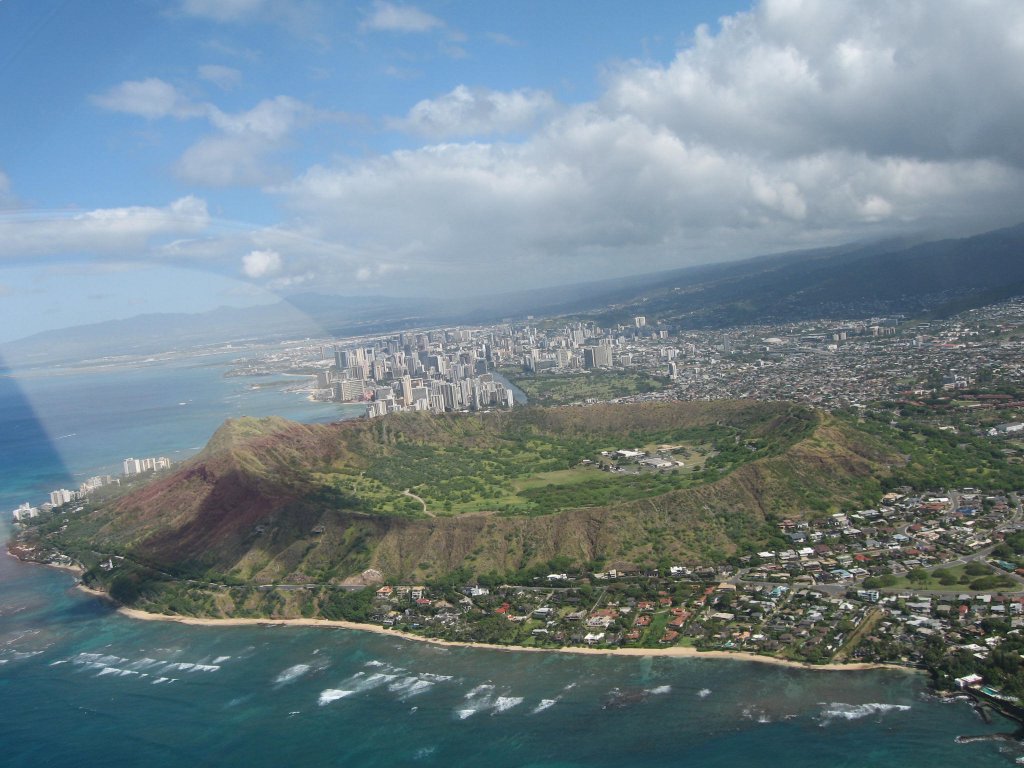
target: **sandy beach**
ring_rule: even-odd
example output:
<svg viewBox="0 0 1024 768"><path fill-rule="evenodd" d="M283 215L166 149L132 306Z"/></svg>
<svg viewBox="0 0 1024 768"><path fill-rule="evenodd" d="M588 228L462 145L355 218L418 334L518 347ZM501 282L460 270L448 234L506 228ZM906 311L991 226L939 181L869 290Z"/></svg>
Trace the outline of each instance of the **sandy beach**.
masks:
<svg viewBox="0 0 1024 768"><path fill-rule="evenodd" d="M290 626L343 629L374 633L407 640L451 647L473 648L509 652L555 653L633 657L656 657L722 659L753 662L799 669L821 671L896 670L904 672L917 672L918 670L896 665L869 663L855 663L815 665L743 652L721 651L700 651L694 648L677 646L662 648L621 648L609 649L574 647L542 648L469 642L451 641L417 635L376 625L340 620L302 618L286 619L254 618L202 618L160 614L119 606L118 613L129 618L147 621L168 621L197 626L225 627L240 626ZM106 593L78 584L77 588L92 596L110 601Z"/></svg>

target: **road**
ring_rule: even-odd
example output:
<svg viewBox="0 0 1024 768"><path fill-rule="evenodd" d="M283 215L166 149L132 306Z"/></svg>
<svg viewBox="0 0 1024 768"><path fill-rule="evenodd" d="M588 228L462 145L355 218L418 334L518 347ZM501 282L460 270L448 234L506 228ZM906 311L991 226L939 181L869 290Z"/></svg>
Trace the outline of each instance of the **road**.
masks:
<svg viewBox="0 0 1024 768"><path fill-rule="evenodd" d="M402 492L407 497L417 500L422 506L423 513L430 517L436 517L436 514L428 509L427 505L424 499L413 493L412 493L411 489L407 489Z"/></svg>

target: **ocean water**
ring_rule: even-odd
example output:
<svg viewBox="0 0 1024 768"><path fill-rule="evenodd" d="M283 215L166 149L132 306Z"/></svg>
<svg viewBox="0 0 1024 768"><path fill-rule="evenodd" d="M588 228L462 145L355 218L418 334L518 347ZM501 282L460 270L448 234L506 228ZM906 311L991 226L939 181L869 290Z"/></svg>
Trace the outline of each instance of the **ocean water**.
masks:
<svg viewBox="0 0 1024 768"><path fill-rule="evenodd" d="M164 455L177 462L200 449L223 420L230 417L279 415L306 422L324 422L355 417L366 412L363 406L310 402L303 394L284 392L282 386L302 380L295 377L223 377L229 361L241 353L235 352L84 370L66 369L0 370L0 504L43 501L55 487L77 488L84 478L101 473L120 474L122 458Z"/></svg>
<svg viewBox="0 0 1024 768"><path fill-rule="evenodd" d="M123 618L104 602L73 590L73 575L3 557L0 563L0 764L6 766L131 766L182 768L201 766L511 766L556 767L693 766L837 767L846 766L1007 766L1023 753L1002 742L954 743L955 736L994 734L1015 730L1007 720L986 725L966 704L940 703L928 696L923 676L893 672L810 672L730 660L625 658L509 652L443 647L358 631L288 627L200 627ZM92 373L0 378L0 512L26 501L38 502L51 487L119 466L123 456L183 455L200 446L224 416L279 414L307 420L330 420L353 413L274 390L250 390L248 379L222 379L222 368L206 359Z"/></svg>

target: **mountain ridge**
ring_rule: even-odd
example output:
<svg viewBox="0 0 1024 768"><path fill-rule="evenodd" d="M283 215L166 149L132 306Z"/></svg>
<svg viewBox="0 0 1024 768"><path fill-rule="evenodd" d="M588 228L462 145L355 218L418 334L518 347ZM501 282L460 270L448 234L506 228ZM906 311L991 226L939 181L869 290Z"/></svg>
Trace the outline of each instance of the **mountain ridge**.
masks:
<svg viewBox="0 0 1024 768"><path fill-rule="evenodd" d="M594 561L651 566L666 559L699 564L717 562L743 547L756 548L778 533L773 526L780 517L819 514L875 497L882 466L900 460L881 444L832 417L792 405L734 402L613 405L555 409L527 408L482 419L476 416L442 417L410 414L417 417L308 426L279 419L230 421L216 433L204 451L172 472L113 502L69 520L69 530L56 538L71 551L122 555L144 567L181 578L225 578L242 583L343 583L371 567L393 579L423 580L461 569L478 573L511 573L559 560L580 565ZM720 444L761 445L762 455L721 472L709 472L706 481L598 506L568 508L542 515L482 513L428 517L421 514L381 514L359 508L355 498L334 495L321 475L325 471L357 473L397 445L405 451L432 444L471 445L541 435L548 429L604 440L620 435L623 440L653 422L690 436L706 428L724 435ZM604 474L594 468L591 482L604 481Z"/></svg>
<svg viewBox="0 0 1024 768"><path fill-rule="evenodd" d="M536 315L587 316L602 323L624 322L637 313L681 328L720 327L750 323L878 314L943 315L1024 293L1024 224L966 237L921 242L922 238L897 238L775 254L596 281L460 299L294 294L274 304L247 308L221 308L198 314L150 315L42 333L0 345L0 359L6 359L8 367L100 355L147 354L179 347L243 340L283 340L291 338L366 335L432 325L482 324Z"/></svg>

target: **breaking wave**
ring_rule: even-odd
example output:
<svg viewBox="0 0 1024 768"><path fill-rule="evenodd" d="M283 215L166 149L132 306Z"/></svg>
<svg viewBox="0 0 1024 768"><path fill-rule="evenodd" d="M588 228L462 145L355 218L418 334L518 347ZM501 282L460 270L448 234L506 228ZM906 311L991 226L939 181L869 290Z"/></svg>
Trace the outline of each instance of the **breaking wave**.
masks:
<svg viewBox="0 0 1024 768"><path fill-rule="evenodd" d="M318 700L319 706L324 706L339 699L352 695L356 691L337 689L325 689L320 694Z"/></svg>
<svg viewBox="0 0 1024 768"><path fill-rule="evenodd" d="M50 662L52 667L67 662L86 670L96 670L96 677L129 677L148 678L151 670L158 678L154 683L176 679L168 676L174 672L215 672L221 669L220 665L188 662L173 662L146 657L133 661L127 658L111 654L89 653L82 652L73 657Z"/></svg>
<svg viewBox="0 0 1024 768"><path fill-rule="evenodd" d="M219 665L193 663L187 662L172 662L162 669L163 672L178 671L201 672L214 672L220 669Z"/></svg>
<svg viewBox="0 0 1024 768"><path fill-rule="evenodd" d="M500 696L494 701L492 715L499 714L519 705L524 701L523 697Z"/></svg>
<svg viewBox="0 0 1024 768"><path fill-rule="evenodd" d="M312 668L307 664L297 664L287 668L278 674L273 682L277 685L283 685L298 679L307 673Z"/></svg>
<svg viewBox="0 0 1024 768"><path fill-rule="evenodd" d="M822 721L820 725L824 726L836 719L841 719L851 721L874 715L881 716L890 712L897 712L908 711L912 708L908 705L903 705L879 703L867 703L857 705L833 702L825 705L821 713Z"/></svg>
<svg viewBox="0 0 1024 768"><path fill-rule="evenodd" d="M521 704L525 698L508 695L495 695L495 685L488 683L475 686L463 696L468 705L455 711L459 719L466 719L478 713L490 710L492 715L503 713Z"/></svg>
<svg viewBox="0 0 1024 768"><path fill-rule="evenodd" d="M542 699L535 707L532 711L532 714L536 714L544 711L555 705L559 699Z"/></svg>
<svg viewBox="0 0 1024 768"><path fill-rule="evenodd" d="M745 707L741 713L743 718L762 724L767 724L773 722L769 716L764 710L759 707Z"/></svg>

